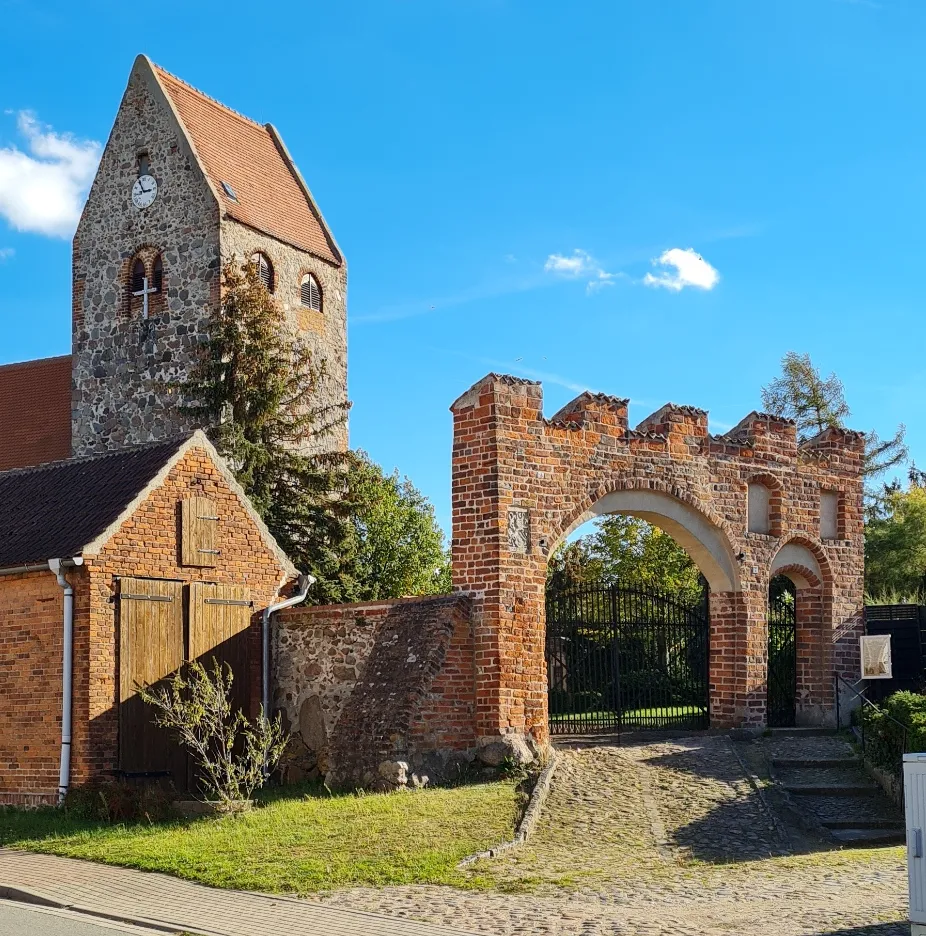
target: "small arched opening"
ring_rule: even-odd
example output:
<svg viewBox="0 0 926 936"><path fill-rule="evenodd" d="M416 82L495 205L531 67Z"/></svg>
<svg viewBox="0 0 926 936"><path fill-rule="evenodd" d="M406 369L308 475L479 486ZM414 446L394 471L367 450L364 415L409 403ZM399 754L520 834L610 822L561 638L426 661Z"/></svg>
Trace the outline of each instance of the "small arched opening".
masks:
<svg viewBox="0 0 926 936"><path fill-rule="evenodd" d="M791 541L782 545L771 563L769 584L766 699L766 720L769 727L790 727L824 724L831 717L832 697L832 636L825 633L828 578L822 554L816 546L799 541Z"/></svg>

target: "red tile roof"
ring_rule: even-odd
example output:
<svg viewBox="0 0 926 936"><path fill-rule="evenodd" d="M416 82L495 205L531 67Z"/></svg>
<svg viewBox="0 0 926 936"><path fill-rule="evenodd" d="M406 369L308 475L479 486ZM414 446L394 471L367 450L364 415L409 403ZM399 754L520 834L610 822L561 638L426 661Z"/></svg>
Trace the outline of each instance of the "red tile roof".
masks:
<svg viewBox="0 0 926 936"><path fill-rule="evenodd" d="M269 125L261 125L233 111L155 65L156 76L175 108L199 157L203 170L212 183L226 214L242 223L338 265L342 260L315 207L299 179L297 171ZM232 199L223 188L222 182L229 184L238 199Z"/></svg>
<svg viewBox="0 0 926 936"><path fill-rule="evenodd" d="M0 471L12 468L31 466L71 456L71 357L68 355L0 366Z"/></svg>

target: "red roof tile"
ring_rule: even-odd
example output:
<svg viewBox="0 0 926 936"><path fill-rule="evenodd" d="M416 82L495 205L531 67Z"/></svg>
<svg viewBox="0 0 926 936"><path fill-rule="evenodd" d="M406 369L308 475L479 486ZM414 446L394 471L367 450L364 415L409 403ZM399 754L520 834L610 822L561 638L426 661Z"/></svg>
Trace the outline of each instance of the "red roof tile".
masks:
<svg viewBox="0 0 926 936"><path fill-rule="evenodd" d="M0 471L12 468L31 466L71 456L71 357L68 355L0 366Z"/></svg>
<svg viewBox="0 0 926 936"><path fill-rule="evenodd" d="M203 169L217 192L223 209L227 215L251 227L339 265L341 259L314 206L299 181L295 168L278 144L270 128L242 116L202 93L159 67L154 65L156 76L176 109L198 155ZM223 190L222 182L229 183L237 198L237 202Z"/></svg>

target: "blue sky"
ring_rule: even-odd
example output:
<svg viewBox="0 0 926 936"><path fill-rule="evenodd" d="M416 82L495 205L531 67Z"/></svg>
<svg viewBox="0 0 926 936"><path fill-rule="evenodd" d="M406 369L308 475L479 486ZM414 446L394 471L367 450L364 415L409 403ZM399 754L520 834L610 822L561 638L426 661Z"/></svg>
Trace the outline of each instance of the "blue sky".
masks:
<svg viewBox="0 0 926 936"><path fill-rule="evenodd" d="M351 440L389 468L397 465L434 501L441 523L449 527L450 403L489 369L543 379L548 416L585 387L631 397L634 422L669 400L709 408L714 429L722 432L759 404L759 392L789 348L810 353L817 366L844 379L856 428L889 431L905 421L913 455L926 463L924 320L926 217L926 4L918 0L583 0L570 4L531 0L394 0L247 4L237 3L81 4L0 0L0 364L69 350L70 235L99 144L105 141L135 54L140 52L226 104L280 129L349 261ZM25 166L48 205L24 204L18 174Z"/></svg>

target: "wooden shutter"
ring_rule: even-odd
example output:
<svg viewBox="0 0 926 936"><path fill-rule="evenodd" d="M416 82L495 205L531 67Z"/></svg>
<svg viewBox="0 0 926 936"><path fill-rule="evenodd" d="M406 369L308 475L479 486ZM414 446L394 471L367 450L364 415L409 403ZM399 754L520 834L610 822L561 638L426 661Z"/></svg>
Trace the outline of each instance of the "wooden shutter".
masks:
<svg viewBox="0 0 926 936"><path fill-rule="evenodd" d="M198 661L211 671L213 658L231 667L233 674L232 694L234 708L239 708L250 714L251 691L249 665L249 644L253 610L249 591L245 586L192 583L190 587L189 618L189 659Z"/></svg>
<svg viewBox="0 0 926 936"><path fill-rule="evenodd" d="M187 780L186 755L166 730L157 727L152 720L153 710L138 696L137 685L156 685L179 669L184 659L184 613L182 584L174 581L122 578L119 587L119 735L120 769L130 774L168 774L180 790L185 789Z"/></svg>
<svg viewBox="0 0 926 936"><path fill-rule="evenodd" d="M217 530L218 520L216 503L212 500L204 497L191 497L181 502L181 565L211 567L215 566L219 551L217 547Z"/></svg>

